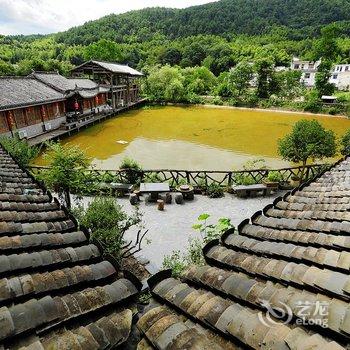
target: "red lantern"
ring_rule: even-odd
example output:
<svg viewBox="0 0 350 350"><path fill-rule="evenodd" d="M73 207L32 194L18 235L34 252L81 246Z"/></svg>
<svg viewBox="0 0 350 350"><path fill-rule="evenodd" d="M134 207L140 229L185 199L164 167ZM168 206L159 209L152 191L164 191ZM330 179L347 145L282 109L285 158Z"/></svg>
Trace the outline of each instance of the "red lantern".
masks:
<svg viewBox="0 0 350 350"><path fill-rule="evenodd" d="M95 102L97 106L99 103L99 98L97 94L95 97Z"/></svg>
<svg viewBox="0 0 350 350"><path fill-rule="evenodd" d="M79 110L79 102L78 104L77 99L74 104L74 108L76 111Z"/></svg>

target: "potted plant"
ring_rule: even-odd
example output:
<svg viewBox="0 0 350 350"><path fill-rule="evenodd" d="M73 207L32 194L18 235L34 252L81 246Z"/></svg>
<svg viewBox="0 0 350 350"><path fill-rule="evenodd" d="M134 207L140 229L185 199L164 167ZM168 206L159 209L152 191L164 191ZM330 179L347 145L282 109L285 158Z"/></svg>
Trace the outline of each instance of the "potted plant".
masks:
<svg viewBox="0 0 350 350"><path fill-rule="evenodd" d="M263 183L268 187L278 188L279 185L282 180L283 182L283 176L277 171L269 171L268 176L263 179Z"/></svg>
<svg viewBox="0 0 350 350"><path fill-rule="evenodd" d="M292 175L291 178L291 179L290 183L293 188L300 186L301 182L301 181L300 177L296 175Z"/></svg>

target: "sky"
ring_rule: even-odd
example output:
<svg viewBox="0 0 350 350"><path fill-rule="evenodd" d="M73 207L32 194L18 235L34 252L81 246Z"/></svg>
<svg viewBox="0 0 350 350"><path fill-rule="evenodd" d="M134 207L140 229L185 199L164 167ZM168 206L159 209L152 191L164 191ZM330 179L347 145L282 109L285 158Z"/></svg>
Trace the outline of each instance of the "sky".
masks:
<svg viewBox="0 0 350 350"><path fill-rule="evenodd" d="M87 21L97 19L105 15L113 13L121 13L142 8L160 6L182 8L212 2L215 0L0 0L0 34L6 35L19 34L44 34L62 31L74 26L80 25Z"/></svg>

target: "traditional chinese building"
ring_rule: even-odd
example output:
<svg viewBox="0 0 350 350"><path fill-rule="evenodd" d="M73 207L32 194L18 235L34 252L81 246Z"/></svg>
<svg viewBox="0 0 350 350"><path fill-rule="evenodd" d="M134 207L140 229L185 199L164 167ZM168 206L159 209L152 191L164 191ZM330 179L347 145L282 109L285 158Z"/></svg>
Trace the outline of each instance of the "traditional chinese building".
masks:
<svg viewBox="0 0 350 350"><path fill-rule="evenodd" d="M72 70L72 75L76 77L79 76L87 76L100 85L109 89L108 95L112 108L115 109L137 103L140 99L139 92L139 86L138 81L143 75L142 73L128 66L115 63L111 63L91 60L91 61L86 62Z"/></svg>
<svg viewBox="0 0 350 350"><path fill-rule="evenodd" d="M60 134L64 134L65 129L80 128L79 123L89 124L106 115L113 115L113 112L132 106L141 101L139 94L138 78L143 77L141 73L127 66L112 63L89 61L73 70L73 78L67 78L56 72L34 72L27 77L0 77L0 134L12 135L17 132L20 138L34 138L55 129L62 128Z"/></svg>
<svg viewBox="0 0 350 350"><path fill-rule="evenodd" d="M65 119L65 104L66 96L62 93L46 85L32 77L0 77L0 133L10 135L15 132L19 133L20 137L33 137L51 129L59 127Z"/></svg>
<svg viewBox="0 0 350 350"><path fill-rule="evenodd" d="M100 86L91 80L82 78L67 78L56 72L33 72L30 76L59 92L64 94L66 98L65 103L65 109L67 113L72 112L79 112L81 115L89 112L98 112L107 106L107 96L108 88Z"/></svg>

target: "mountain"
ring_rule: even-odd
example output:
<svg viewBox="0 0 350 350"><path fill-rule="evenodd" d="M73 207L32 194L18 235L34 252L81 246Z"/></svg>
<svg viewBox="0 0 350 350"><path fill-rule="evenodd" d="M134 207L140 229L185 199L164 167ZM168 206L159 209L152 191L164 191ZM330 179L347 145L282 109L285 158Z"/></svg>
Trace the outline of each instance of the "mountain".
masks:
<svg viewBox="0 0 350 350"><path fill-rule="evenodd" d="M160 33L171 39L200 34L232 35L233 33L240 34L257 35L267 33L279 27L287 29L288 35L294 38L318 35L320 27L333 22L343 22L347 29L350 28L350 0L222 0L217 2L183 9L155 8L149 8L117 15L113 14L104 17L98 20L88 22L81 26L75 27L56 35L56 41L68 44L89 44L103 38L113 40L117 42L141 41L147 41L156 33Z"/></svg>

